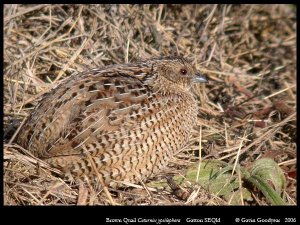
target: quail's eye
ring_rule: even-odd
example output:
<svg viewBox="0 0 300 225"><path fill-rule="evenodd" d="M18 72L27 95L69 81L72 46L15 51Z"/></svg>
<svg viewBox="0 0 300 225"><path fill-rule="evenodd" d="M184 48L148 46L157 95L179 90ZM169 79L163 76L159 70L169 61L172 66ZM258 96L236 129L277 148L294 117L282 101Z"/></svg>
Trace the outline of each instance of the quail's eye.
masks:
<svg viewBox="0 0 300 225"><path fill-rule="evenodd" d="M187 74L187 70L186 69L182 69L180 70L181 74L186 75Z"/></svg>

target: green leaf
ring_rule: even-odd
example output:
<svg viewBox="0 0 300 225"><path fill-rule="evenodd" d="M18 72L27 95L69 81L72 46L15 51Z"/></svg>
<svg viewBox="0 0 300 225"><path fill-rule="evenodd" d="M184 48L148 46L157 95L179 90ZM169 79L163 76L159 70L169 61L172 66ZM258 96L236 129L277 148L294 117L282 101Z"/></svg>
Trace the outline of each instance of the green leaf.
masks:
<svg viewBox="0 0 300 225"><path fill-rule="evenodd" d="M279 196L284 192L286 182L285 177L283 172L276 162L272 159L268 158L263 158L256 161L253 165L249 173L244 170L243 175L244 173L244 178L260 189L269 202L273 205L286 205L286 202Z"/></svg>
<svg viewBox="0 0 300 225"><path fill-rule="evenodd" d="M210 193L223 197L227 200L231 199L230 204L234 205L241 204L241 197L239 187L239 183L236 175L232 176L231 172L233 167L229 166L225 163L217 160L204 160L201 164L198 181L199 184ZM192 183L196 183L198 171L198 164L197 164L187 170L186 179ZM242 190L243 194L243 200L252 200L251 193L247 189L243 188Z"/></svg>
<svg viewBox="0 0 300 225"><path fill-rule="evenodd" d="M232 205L238 205L242 204L242 197L244 201L253 201L250 191L244 187L240 188L238 177L236 173L232 174L233 166L221 161L215 160L203 160L199 169L199 165L197 162L188 168L185 177L178 175L173 177L174 181L178 184L185 186L188 186L198 184L210 193L224 198ZM272 159L264 158L255 162L249 171L242 167L238 166L236 167L236 171L240 170L242 178L242 180L246 180L258 188L272 205L285 205L286 203L280 196L284 190L286 181L284 174L280 167ZM165 180L155 181L148 184L151 187L160 188L169 187Z"/></svg>
<svg viewBox="0 0 300 225"><path fill-rule="evenodd" d="M231 195L225 195L224 198L231 203L229 204L232 205L241 205L242 203L240 190L236 190L235 192L231 193L229 194ZM249 190L243 187L242 188L242 194L243 200L252 201L253 199Z"/></svg>
<svg viewBox="0 0 300 225"><path fill-rule="evenodd" d="M276 162L273 159L269 158L264 158L257 160L253 165L250 171L252 177L254 175L259 177L268 182L275 190L278 194L280 194L284 191L286 182L286 180L283 172Z"/></svg>

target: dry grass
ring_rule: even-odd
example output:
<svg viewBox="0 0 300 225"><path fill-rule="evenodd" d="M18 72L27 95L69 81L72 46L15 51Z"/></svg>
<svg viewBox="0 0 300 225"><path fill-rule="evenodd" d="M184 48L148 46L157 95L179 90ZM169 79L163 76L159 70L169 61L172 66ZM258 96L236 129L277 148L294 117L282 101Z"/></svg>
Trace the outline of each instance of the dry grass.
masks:
<svg viewBox="0 0 300 225"><path fill-rule="evenodd" d="M56 176L61 172L52 168L13 142L21 123L29 114L41 95L56 85L58 81L77 71L81 71L114 63L123 63L160 55L181 55L189 58L196 64L198 69L209 76L211 82L204 87L194 89L200 100L199 127L201 126L201 158L217 159L236 165L248 166L257 159L266 156L273 158L284 170L287 180L285 196L290 204L296 204L296 31L296 7L291 5L51 5L4 5L4 130L5 134L4 147L4 199L6 205L111 204L111 200L104 194L102 189L89 183L80 185L67 183ZM168 188L159 189L147 187L147 183L120 190L109 190L114 204L190 204L223 205L229 203L217 196L213 196L194 186L191 196L186 200L180 200L173 195ZM191 146L180 153L170 165L170 170L174 174L183 174L190 164L199 160L199 128ZM260 193L253 191L254 202L243 202L248 205L267 204ZM155 179L162 179L163 174Z"/></svg>

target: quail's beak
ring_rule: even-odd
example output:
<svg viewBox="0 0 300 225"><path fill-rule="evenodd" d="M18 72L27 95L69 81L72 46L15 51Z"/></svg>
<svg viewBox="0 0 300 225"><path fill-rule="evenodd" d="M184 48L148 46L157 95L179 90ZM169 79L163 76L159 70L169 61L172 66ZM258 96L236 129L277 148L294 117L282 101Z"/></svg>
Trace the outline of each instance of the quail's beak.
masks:
<svg viewBox="0 0 300 225"><path fill-rule="evenodd" d="M199 73L196 73L194 78L193 81L195 83L208 83L208 81L207 77Z"/></svg>

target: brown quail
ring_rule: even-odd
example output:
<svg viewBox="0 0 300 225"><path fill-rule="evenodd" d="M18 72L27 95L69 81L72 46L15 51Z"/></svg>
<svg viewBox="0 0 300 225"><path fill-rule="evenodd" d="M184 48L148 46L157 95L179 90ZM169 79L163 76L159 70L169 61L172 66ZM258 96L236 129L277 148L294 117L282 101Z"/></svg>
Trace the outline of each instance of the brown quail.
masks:
<svg viewBox="0 0 300 225"><path fill-rule="evenodd" d="M96 177L88 156L89 153L95 163L97 170L102 177L105 184L114 187L122 186L123 181L137 183L151 177L165 167L172 156L186 145L197 116L197 104L191 91L192 84L196 82L206 82L205 77L201 76L189 62L182 58L163 57L165 58L156 58L134 64L114 65L77 74L63 81L48 93L44 95L21 129L18 138L18 143L38 157L63 171L69 177L76 179L85 176Z"/></svg>

